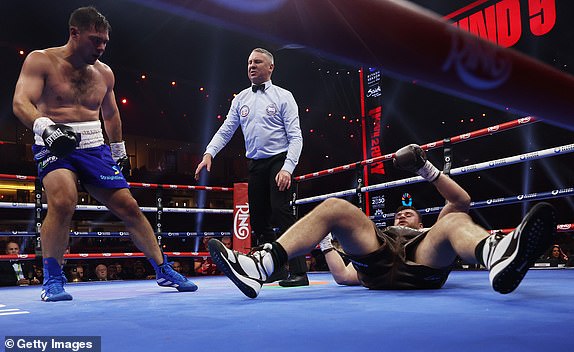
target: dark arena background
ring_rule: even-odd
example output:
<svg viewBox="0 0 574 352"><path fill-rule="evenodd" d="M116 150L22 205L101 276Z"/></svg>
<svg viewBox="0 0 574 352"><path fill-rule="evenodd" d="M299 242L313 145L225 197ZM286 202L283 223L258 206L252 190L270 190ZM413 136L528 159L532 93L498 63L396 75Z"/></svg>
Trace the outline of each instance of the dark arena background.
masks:
<svg viewBox="0 0 574 352"><path fill-rule="evenodd" d="M68 38L68 17L76 7L94 5L111 23L110 41L101 60L114 70L116 95L131 166L132 191L157 233L162 248L200 288L193 294L167 291L146 278L154 271L130 241L121 223L79 187L79 208L74 215L66 270L73 302L41 303L39 285L0 287L0 340L13 336L99 336L101 351L136 351L222 349L281 351L286 350L479 351L537 351L550 348L567 350L574 332L574 270L574 113L572 108L574 93L574 3L570 0L387 1L383 0L222 0L6 1L0 5L0 262L19 259L41 270L37 230L46 211L31 150L33 135L12 112L13 91L24 59L31 51L65 44ZM542 255L517 291L503 297L490 289L487 270L460 261L443 289L426 291L370 291L361 287L341 287L334 282L318 249L307 255L311 286L293 288L265 285L258 299L249 301L210 262L205 247L206 238L234 236L237 217L230 216L236 204L232 188L248 181L243 136L239 130L215 160L210 174L196 182L193 175L208 142L225 119L233 96L249 86L245 60L256 46L270 50L276 59L272 82L291 91L298 104L304 144L296 176L295 210L300 218L316 206L322 195L332 194L355 203L381 227L391 224L396 207L410 203L422 212L425 225L432 225L445 200L425 182L402 182L413 175L394 169L390 159L396 150L412 142L424 146L432 163L448 173L472 196L471 218L488 230L513 229L535 202L544 200L557 208L558 244L569 259L555 267ZM437 31L425 30L427 10L443 21L492 43L460 51L456 63L439 61L452 43ZM3 256L7 241L19 242L21 258ZM393 11L395 3L411 5L421 17ZM94 270L102 263L108 268L108 281L98 282ZM495 52L491 58L472 57L473 51ZM464 64L478 68L479 74L465 71ZM6 342L5 351L40 350L10 348ZM515 71L507 72L509 61ZM79 266L85 276L77 277Z"/></svg>

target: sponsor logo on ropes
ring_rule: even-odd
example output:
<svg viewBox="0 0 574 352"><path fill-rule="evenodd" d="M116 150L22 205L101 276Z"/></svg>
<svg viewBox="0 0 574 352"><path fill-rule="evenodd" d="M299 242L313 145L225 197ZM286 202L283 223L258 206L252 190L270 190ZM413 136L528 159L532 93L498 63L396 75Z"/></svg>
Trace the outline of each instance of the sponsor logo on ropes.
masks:
<svg viewBox="0 0 574 352"><path fill-rule="evenodd" d="M567 189L552 190L551 193L552 195L556 195L561 194L570 193L574 192L574 188L565 188Z"/></svg>
<svg viewBox="0 0 574 352"><path fill-rule="evenodd" d="M540 155L539 154L538 152L531 152L533 153L529 153L520 155L520 160L525 160L529 159L536 158Z"/></svg>
<svg viewBox="0 0 574 352"><path fill-rule="evenodd" d="M557 153L566 152L574 150L574 144L570 144L563 146L554 148L554 152Z"/></svg>
<svg viewBox="0 0 574 352"><path fill-rule="evenodd" d="M568 230L572 228L572 224L560 224L556 227L560 230Z"/></svg>
<svg viewBox="0 0 574 352"><path fill-rule="evenodd" d="M529 123L531 119L531 117L523 117L525 118L520 118L517 120L519 124L522 124Z"/></svg>
<svg viewBox="0 0 574 352"><path fill-rule="evenodd" d="M498 198L494 199L489 199L485 202L490 205L490 204L494 204L499 203L504 201L504 198Z"/></svg>
<svg viewBox="0 0 574 352"><path fill-rule="evenodd" d="M528 199L533 198L535 198L539 195L536 193L532 193L530 194L522 195L522 194L517 196L517 199L520 200Z"/></svg>
<svg viewBox="0 0 574 352"><path fill-rule="evenodd" d="M505 158L501 159L500 159L492 161L489 162L489 166L491 166L492 167L506 164L507 162Z"/></svg>
<svg viewBox="0 0 574 352"><path fill-rule="evenodd" d="M473 135L470 133L466 133L459 136L459 137L464 140L464 139L468 139Z"/></svg>
<svg viewBox="0 0 574 352"><path fill-rule="evenodd" d="M236 210L234 218L234 233L237 238L241 240L248 238L250 234L250 227L248 222L249 220L249 207L248 203L242 205L240 204L236 205Z"/></svg>
<svg viewBox="0 0 574 352"><path fill-rule="evenodd" d="M430 213L440 211L442 207L433 207L431 208L425 208L424 212L426 213Z"/></svg>
<svg viewBox="0 0 574 352"><path fill-rule="evenodd" d="M488 127L487 130L489 132L493 132L498 131L500 127L499 125L495 125L495 126Z"/></svg>

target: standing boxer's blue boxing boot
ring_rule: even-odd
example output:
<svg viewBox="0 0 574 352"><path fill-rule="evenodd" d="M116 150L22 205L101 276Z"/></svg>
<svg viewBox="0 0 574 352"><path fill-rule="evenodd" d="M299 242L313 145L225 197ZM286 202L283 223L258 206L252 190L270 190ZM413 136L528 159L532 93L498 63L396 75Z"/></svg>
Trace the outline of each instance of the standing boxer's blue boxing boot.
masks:
<svg viewBox="0 0 574 352"><path fill-rule="evenodd" d="M172 264L167 261L167 256L163 253L163 263L159 266L152 258L148 259L152 265L156 273L156 282L161 286L168 287L172 287L176 288L179 292L192 292L197 290L199 288L193 282L189 280L184 276L180 274L173 269Z"/></svg>
<svg viewBox="0 0 574 352"><path fill-rule="evenodd" d="M43 258L43 269L44 277L41 295L41 300L51 302L55 301L72 300L72 296L64 290L64 285L67 281L67 280L58 261L54 258Z"/></svg>

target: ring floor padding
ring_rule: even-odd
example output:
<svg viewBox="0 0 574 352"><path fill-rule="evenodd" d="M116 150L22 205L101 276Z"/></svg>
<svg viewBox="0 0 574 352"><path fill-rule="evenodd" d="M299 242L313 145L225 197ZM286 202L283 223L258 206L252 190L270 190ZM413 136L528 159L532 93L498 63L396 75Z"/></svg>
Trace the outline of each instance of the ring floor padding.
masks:
<svg viewBox="0 0 574 352"><path fill-rule="evenodd" d="M486 271L453 272L443 289L422 291L371 291L361 287L339 287L328 273L309 273L311 285L307 287L283 288L277 285L265 285L257 299L248 299L224 276L192 278L200 286L197 292L183 293L157 286L154 281L124 281L69 284L65 287L74 297L73 302L40 302L40 286L0 288L0 350L4 349L4 337L13 335L44 336L83 335L102 336L102 351L397 351L544 351L549 349L572 350L574 331L574 269L530 270L519 288L511 294L501 295L491 289Z"/></svg>

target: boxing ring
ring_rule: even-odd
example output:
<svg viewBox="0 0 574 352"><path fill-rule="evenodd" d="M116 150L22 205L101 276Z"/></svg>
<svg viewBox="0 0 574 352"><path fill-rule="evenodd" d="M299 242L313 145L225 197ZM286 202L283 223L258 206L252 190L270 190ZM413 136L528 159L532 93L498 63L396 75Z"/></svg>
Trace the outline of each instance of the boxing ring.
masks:
<svg viewBox="0 0 574 352"><path fill-rule="evenodd" d="M491 290L486 270L453 271L443 289L427 291L370 291L360 287L343 287L336 284L328 272L309 272L310 286L291 288L270 284L263 286L264 294L254 301L244 297L225 276L191 277L200 289L193 293L181 293L156 286L154 280L68 283L67 290L75 297L72 302L51 304L39 301L39 286L0 288L0 326L7 336L34 335L41 336L84 335L101 337L102 351L121 349L127 351L149 350L150 346L181 350L200 345L205 348L246 350L258 345L265 345L265 350L342 350L372 349L384 340L389 350L459 350L462 343L470 352L487 349L517 351L541 350L553 341L573 333L571 297L574 293L573 270L569 268L534 267L527 275L520 287L512 294L500 295ZM574 152L574 144L567 144L448 169L451 177ZM330 197L356 197L359 204L364 193L406 187L424 181L418 176L362 187L360 175L355 188L302 198L294 192L294 207L317 202ZM166 238L184 236L226 236L229 232L161 232L163 212L186 214L232 214L232 209L171 208L162 206L160 193L156 207L142 207L142 211L156 214L155 228L159 243ZM572 196L574 188L562 188L474 201L470 206L475 209ZM447 138L450 142L446 149L443 140L421 145L428 151L440 148L451 150L454 144L516 129L537 122L532 118L520 119ZM374 162L392 160L393 153L379 157L295 177L297 183L344 172L356 171ZM234 188L132 183L131 186L150 190L177 189L233 192ZM67 260L81 259L141 257L143 253L66 253ZM37 215L45 206L37 195L35 203L0 203L0 209L15 208L32 210ZM125 237L127 232L71 232L71 237ZM166 252L170 258L208 256L208 253L190 252ZM107 211L103 206L78 205L77 211ZM419 209L424 216L439 213L441 205ZM1 236L38 236L35 232L0 232ZM374 222L392 220L394 213L383 213L372 217ZM32 176L0 175L0 179L35 180ZM0 259L34 259L34 254L14 256L0 256ZM572 231L574 224L560 224L556 231L563 233ZM512 231L508 228L491 230Z"/></svg>
<svg viewBox="0 0 574 352"><path fill-rule="evenodd" d="M153 351L157 350L186 351L193 349L286 351L328 350L473 351L541 351L574 334L574 307L571 303L574 292L574 270L563 268L552 270L540 267L530 271L516 292L506 295L496 294L491 288L486 271L453 271L442 289L423 291L370 291L360 287L343 287L336 284L329 273L309 273L310 287L283 288L271 283L263 287L265 294L254 300L244 297L225 276L192 277L200 289L193 293L181 293L157 286L153 280L72 283L65 287L74 297L74 301L51 303L39 301L39 286L0 288L0 331L6 336L96 336L101 338L101 351ZM515 111L539 115L554 123L571 129L572 101L567 95L573 85L573 80L518 54L479 43L479 48L512 64L514 68L500 88L501 95L462 84L442 68L448 62L445 58L456 54L450 44L475 42L466 36L440 25L426 13L417 14L399 6L399 2L359 1L373 10L371 18L358 26L357 3L336 0L331 10L338 7L346 11L318 13L310 6L308 15L316 14L318 24L329 23L330 34L313 25L317 35L314 40L303 43L331 53L336 57L347 56L354 62L370 62L387 67L399 75L408 73L436 87L500 107L508 100ZM403 62L381 60L390 42L375 49L333 47L333 35L347 38L350 34L340 31L340 19L350 27L360 27L352 36L362 35L375 22L392 23L402 16L419 19L421 26L415 29L428 39L407 40L414 49L397 52L397 57L414 59ZM574 144L566 144L452 168L445 153L445 169L453 178L472 173L568 154L574 151ZM319 195L293 194L293 209L331 197L355 197L359 207L364 207L364 194L415 185L423 180L419 176L371 185L362 185L362 176L357 176L356 187ZM159 243L166 238L237 235L233 232L165 232L162 214L170 212L180 214L232 214L234 209L166 208L159 197L156 207L142 207L143 212L156 214L155 228ZM492 198L475 200L471 205L472 210L573 196L574 190L572 186L556 189L540 189L533 193L502 195ZM33 210L36 232L16 231L1 232L0 236L21 236L38 237L43 209L41 190L37 190L35 203L0 203L0 209ZM534 117L525 118L448 138L448 146L480 137L489 136L536 122ZM297 177L297 183L361 168L372 163L391 161L393 154L319 171ZM520 78L526 72L531 75L552 108L546 111L523 97L525 82ZM132 252L66 253L66 260L141 257L141 253ZM410 51L426 50L425 44L438 37L443 44L435 57L426 57L428 64L417 63ZM226 2L222 0L213 9L188 6L186 11L223 18L233 15L234 11L220 11ZM72 238L104 237L117 238L126 237L126 232L77 232L70 233ZM196 191L196 186L174 185L133 184L144 189L178 188ZM169 257L202 257L210 254L191 250L180 252L166 252ZM373 221L384 224L395 215L384 211L372 217ZM285 38L285 34L276 32L262 22L255 25L259 31ZM77 211L107 212L104 206L78 205ZM423 215L437 214L443 206L436 205L419 209ZM137 1L164 8L173 6L174 1ZM35 260L34 253L16 256L0 256L0 260L16 259ZM420 145L427 151L445 146L443 140ZM269 1L270 6L295 3L306 8L303 1ZM557 232L564 233L572 231L574 224L558 224ZM234 18L240 26L250 22L255 14ZM34 180L32 176L0 175L13 180ZM294 30L287 39L301 39L301 33ZM374 42L375 38L367 34L361 42ZM398 10L400 16L388 16ZM214 191L210 186L200 190ZM289 19L291 12L282 12ZM506 228L490 230L512 231Z"/></svg>

